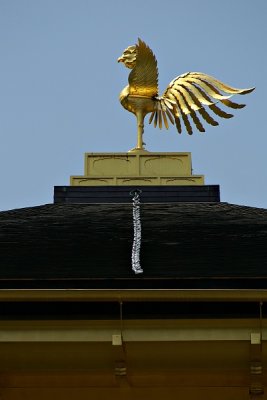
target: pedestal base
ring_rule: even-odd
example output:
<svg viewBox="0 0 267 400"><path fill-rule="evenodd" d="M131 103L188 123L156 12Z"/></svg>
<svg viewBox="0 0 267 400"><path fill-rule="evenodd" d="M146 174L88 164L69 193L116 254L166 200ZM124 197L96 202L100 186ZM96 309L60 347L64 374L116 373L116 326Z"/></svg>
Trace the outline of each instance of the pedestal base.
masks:
<svg viewBox="0 0 267 400"><path fill-rule="evenodd" d="M141 152L117 153L85 153L85 167L84 176L71 176L70 183L71 186L129 186L133 185L150 186L165 186L180 185L184 186L191 185L204 185L204 175L192 175L191 157L191 153L165 153Z"/></svg>

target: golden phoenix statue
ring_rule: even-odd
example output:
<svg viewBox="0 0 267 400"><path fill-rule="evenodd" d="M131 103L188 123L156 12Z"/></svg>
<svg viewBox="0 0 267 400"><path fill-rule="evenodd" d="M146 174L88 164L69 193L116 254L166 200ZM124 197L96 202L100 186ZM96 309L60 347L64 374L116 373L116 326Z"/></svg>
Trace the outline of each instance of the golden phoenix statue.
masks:
<svg viewBox="0 0 267 400"><path fill-rule="evenodd" d="M240 89L234 88L229 86L209 75L198 72L188 72L173 79L168 86L161 97L158 93L158 76L157 61L151 49L140 39L138 39L138 44L128 47L118 59L118 62L122 62L127 68L132 69L128 79L129 84L122 91L119 96L122 107L136 115L137 121L137 146L134 150L144 150L143 136L144 128L144 119L147 114L151 113L149 123L154 122L154 126L162 129L163 123L167 130L169 126L168 120L171 124L175 124L179 134L182 130L181 120L182 120L188 133L190 136L193 132L188 116L191 116L192 121L200 132L206 132L199 117L199 115L209 124L215 126L219 123L207 112L206 107L218 116L224 118L230 118L234 115L225 112L216 105L219 102L230 108L237 109L242 108L246 105L234 103L228 99L235 94L243 95L251 92L256 88Z"/></svg>

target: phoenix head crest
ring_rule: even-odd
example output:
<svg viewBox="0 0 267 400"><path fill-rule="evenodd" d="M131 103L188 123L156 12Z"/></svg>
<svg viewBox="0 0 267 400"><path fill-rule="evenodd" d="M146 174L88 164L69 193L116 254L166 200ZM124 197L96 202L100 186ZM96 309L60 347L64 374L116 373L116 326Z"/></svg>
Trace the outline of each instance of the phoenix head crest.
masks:
<svg viewBox="0 0 267 400"><path fill-rule="evenodd" d="M154 122L154 126L162 129L163 124L167 130L169 127L169 122L176 125L178 132L182 133L182 122L189 134L194 133L191 124L192 122L200 132L204 132L203 119L205 123L215 126L219 123L210 115L210 111L221 118L230 118L234 116L226 112L218 107L217 103L222 103L223 105L233 109L243 108L246 105L235 103L229 100L234 94L238 94L243 95L251 92L256 88L240 89L234 88L209 75L199 72L190 72L180 75L173 79L167 87L162 96L158 96L158 74L157 61L151 49L140 39L138 39L138 44L127 47L124 51L122 56L118 58L118 62L122 62L126 67L131 69L128 80L129 84L124 88L120 94L120 102L125 109L136 115L138 132L137 143L135 150L144 150L143 136L144 128L144 119L147 114L151 114L149 123Z"/></svg>
<svg viewBox="0 0 267 400"><path fill-rule="evenodd" d="M136 63L136 59L137 53L135 44L131 46L127 47L124 51L121 57L118 58L118 62L122 62L127 68L132 69L135 67Z"/></svg>

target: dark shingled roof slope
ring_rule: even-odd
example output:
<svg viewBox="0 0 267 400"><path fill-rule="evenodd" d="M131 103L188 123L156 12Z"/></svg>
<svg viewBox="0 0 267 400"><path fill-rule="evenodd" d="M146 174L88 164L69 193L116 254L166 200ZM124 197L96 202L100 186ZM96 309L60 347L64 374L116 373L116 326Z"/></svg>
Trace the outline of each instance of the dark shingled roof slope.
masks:
<svg viewBox="0 0 267 400"><path fill-rule="evenodd" d="M141 263L144 273L136 276L131 269L131 252L133 236L132 204L51 204L35 207L13 210L0 213L0 287L84 287L205 287L230 287L234 286L247 287L267 287L267 210L224 203L163 203L159 204L141 204L142 237L141 254Z"/></svg>

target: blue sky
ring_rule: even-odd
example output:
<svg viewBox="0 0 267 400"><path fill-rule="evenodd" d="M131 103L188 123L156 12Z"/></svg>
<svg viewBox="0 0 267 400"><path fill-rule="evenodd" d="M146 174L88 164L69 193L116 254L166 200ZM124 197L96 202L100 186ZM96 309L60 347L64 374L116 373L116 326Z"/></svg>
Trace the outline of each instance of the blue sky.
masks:
<svg viewBox="0 0 267 400"><path fill-rule="evenodd" d="M135 43L140 36L153 50L158 60L160 89L161 93L174 77L188 71L199 71L210 74L235 87L247 87L256 86L256 91L246 96L235 96L234 101L246 103L247 107L241 110L234 110L235 118L221 121L219 127L208 126L204 134L196 132L191 137L185 133L179 136L173 127L168 131L155 129L148 125L145 129L145 141L149 151L180 151L192 152L194 174L205 174L206 184L221 184L221 201L267 208L267 179L266 156L267 144L265 98L267 90L267 54L266 49L267 27L267 0L200 0L181 1L177 0L134 0L95 1L83 0L0 0L0 132L1 136L0 157L0 175L1 183L0 210L26 207L53 202L53 185L69 185L69 175L83 175L83 156L85 152L124 152L136 145L136 125L134 116L124 110L118 100L119 93L126 84L129 71L116 61L127 46Z"/></svg>

